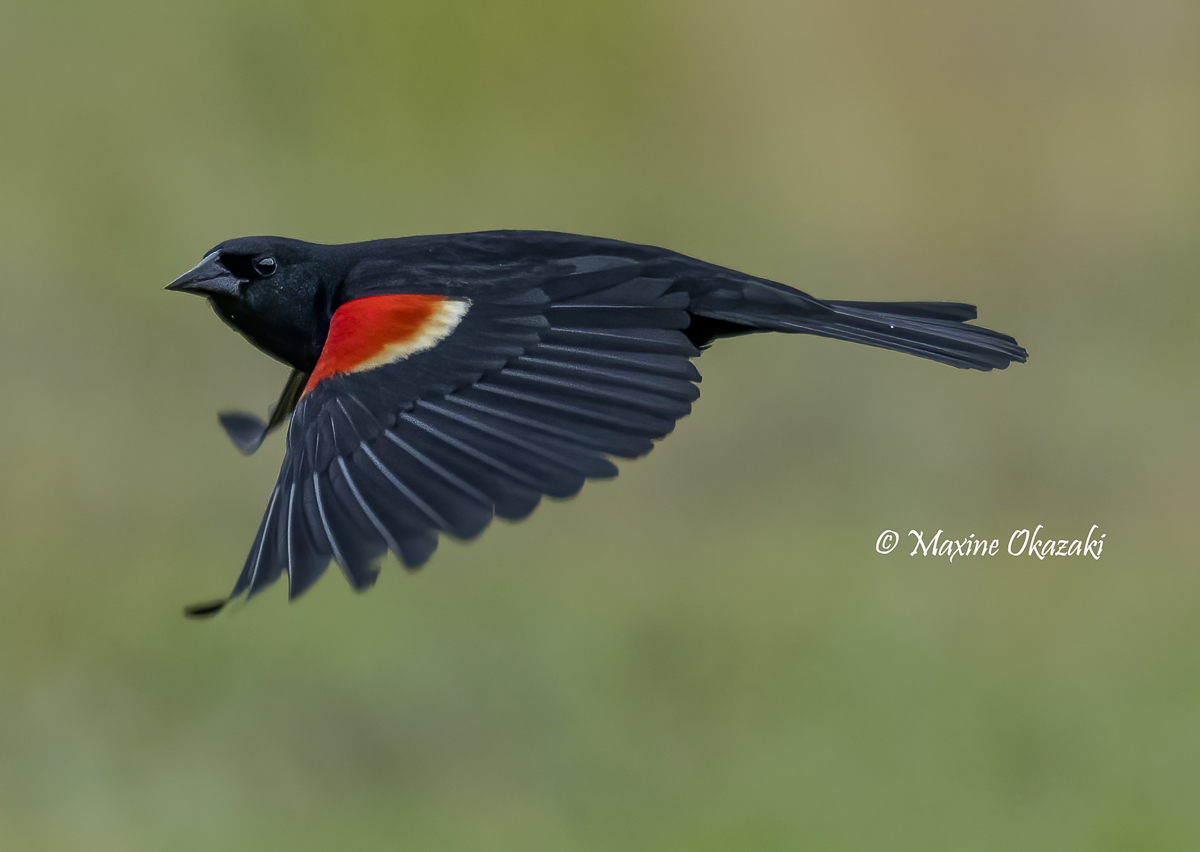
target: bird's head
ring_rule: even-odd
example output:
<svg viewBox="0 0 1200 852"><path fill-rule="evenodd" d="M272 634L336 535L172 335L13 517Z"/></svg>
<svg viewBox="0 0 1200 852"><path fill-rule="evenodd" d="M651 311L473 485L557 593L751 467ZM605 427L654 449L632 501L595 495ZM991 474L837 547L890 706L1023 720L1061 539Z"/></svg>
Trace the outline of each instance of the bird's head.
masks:
<svg viewBox="0 0 1200 852"><path fill-rule="evenodd" d="M277 237L247 237L227 241L210 250L197 265L166 287L170 290L188 292L208 298L216 313L261 350L305 373L312 370L317 361L328 330L335 290L344 273L332 247Z"/></svg>

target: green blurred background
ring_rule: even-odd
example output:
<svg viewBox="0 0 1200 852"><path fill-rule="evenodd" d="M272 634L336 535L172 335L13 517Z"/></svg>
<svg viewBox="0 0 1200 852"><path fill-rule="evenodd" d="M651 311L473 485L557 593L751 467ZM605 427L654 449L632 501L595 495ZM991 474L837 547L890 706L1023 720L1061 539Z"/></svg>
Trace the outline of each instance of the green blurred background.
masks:
<svg viewBox="0 0 1200 852"><path fill-rule="evenodd" d="M7 849L647 849L1147 850L1200 848L1200 584L1196 569L1200 155L1200 7L1185 0L1017 3L860 0L287 3L7 2L0 6L0 389L0 847ZM498 524L469 546L446 541L426 571L408 576L390 561L374 591L356 597L334 573L290 607L282 586L211 622L185 621L180 606L225 593L241 567L283 452L278 437L250 460L238 456L214 421L218 409L266 410L285 374L221 324L202 303L161 289L221 239L264 232L327 242L501 227L568 230L660 245L840 299L956 299L980 304L983 323L1018 336L1032 360L1003 373L977 374L833 341L778 336L726 341L701 358L704 398L655 453L518 525ZM1052 539L1106 533L1102 558L940 560L874 552L883 529L1002 539L1040 523Z"/></svg>

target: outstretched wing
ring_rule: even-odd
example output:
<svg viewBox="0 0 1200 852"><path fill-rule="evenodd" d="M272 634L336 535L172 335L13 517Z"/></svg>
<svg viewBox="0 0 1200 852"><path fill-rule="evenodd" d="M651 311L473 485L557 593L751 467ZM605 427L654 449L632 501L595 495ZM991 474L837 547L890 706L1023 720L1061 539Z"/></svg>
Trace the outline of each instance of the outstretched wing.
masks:
<svg viewBox="0 0 1200 852"><path fill-rule="evenodd" d="M611 457L633 458L644 454L690 410L700 377L690 359L699 353L682 331L689 323L687 293L670 292L672 279L649 277L646 264L626 258L589 257L529 282L444 288L442 293L393 293L386 287L342 305L335 313L326 346L293 413L282 470L233 596L256 593L286 572L291 598L305 591L334 559L354 589L368 588L375 580L378 560L390 549L410 568L420 567L436 549L439 532L465 539L478 535L495 516L516 520L529 514L544 495L561 498L576 494L587 478L616 476Z"/></svg>

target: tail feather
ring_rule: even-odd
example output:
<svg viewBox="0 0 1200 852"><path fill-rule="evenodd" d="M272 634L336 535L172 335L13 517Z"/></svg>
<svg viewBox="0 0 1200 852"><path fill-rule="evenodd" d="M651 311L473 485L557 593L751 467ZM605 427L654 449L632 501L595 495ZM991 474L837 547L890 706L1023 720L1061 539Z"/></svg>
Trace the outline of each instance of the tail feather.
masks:
<svg viewBox="0 0 1200 852"><path fill-rule="evenodd" d="M919 302L881 303L829 301L824 304L831 310L827 313L811 313L794 317L776 316L775 321L790 330L857 342L908 353L961 368L982 370L1003 369L1013 362L1025 362L1027 354L1014 338L987 328L965 324L977 314L974 306L958 303Z"/></svg>
<svg viewBox="0 0 1200 852"><path fill-rule="evenodd" d="M959 302L922 301L904 302L831 301L824 302L831 307L918 318L947 320L962 322L977 319L977 306Z"/></svg>
<svg viewBox="0 0 1200 852"><path fill-rule="evenodd" d="M807 333L904 352L961 368L985 371L1006 368L1010 363L1026 361L1027 353L1011 336L967 323L976 318L976 307L965 303L920 301L898 302L824 301L777 283L758 279L718 288L694 300L689 308L694 320L687 332L697 346L707 345L712 339L762 331Z"/></svg>

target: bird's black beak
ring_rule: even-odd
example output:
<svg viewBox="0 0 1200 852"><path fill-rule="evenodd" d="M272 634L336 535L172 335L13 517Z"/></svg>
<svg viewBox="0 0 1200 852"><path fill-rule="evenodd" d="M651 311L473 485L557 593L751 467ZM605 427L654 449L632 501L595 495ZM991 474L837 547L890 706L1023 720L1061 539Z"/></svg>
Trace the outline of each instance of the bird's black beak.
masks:
<svg viewBox="0 0 1200 852"><path fill-rule="evenodd" d="M203 257L201 262L167 286L167 290L188 292L207 297L223 295L235 297L239 295L241 280L226 269L221 263L219 253L215 251Z"/></svg>

